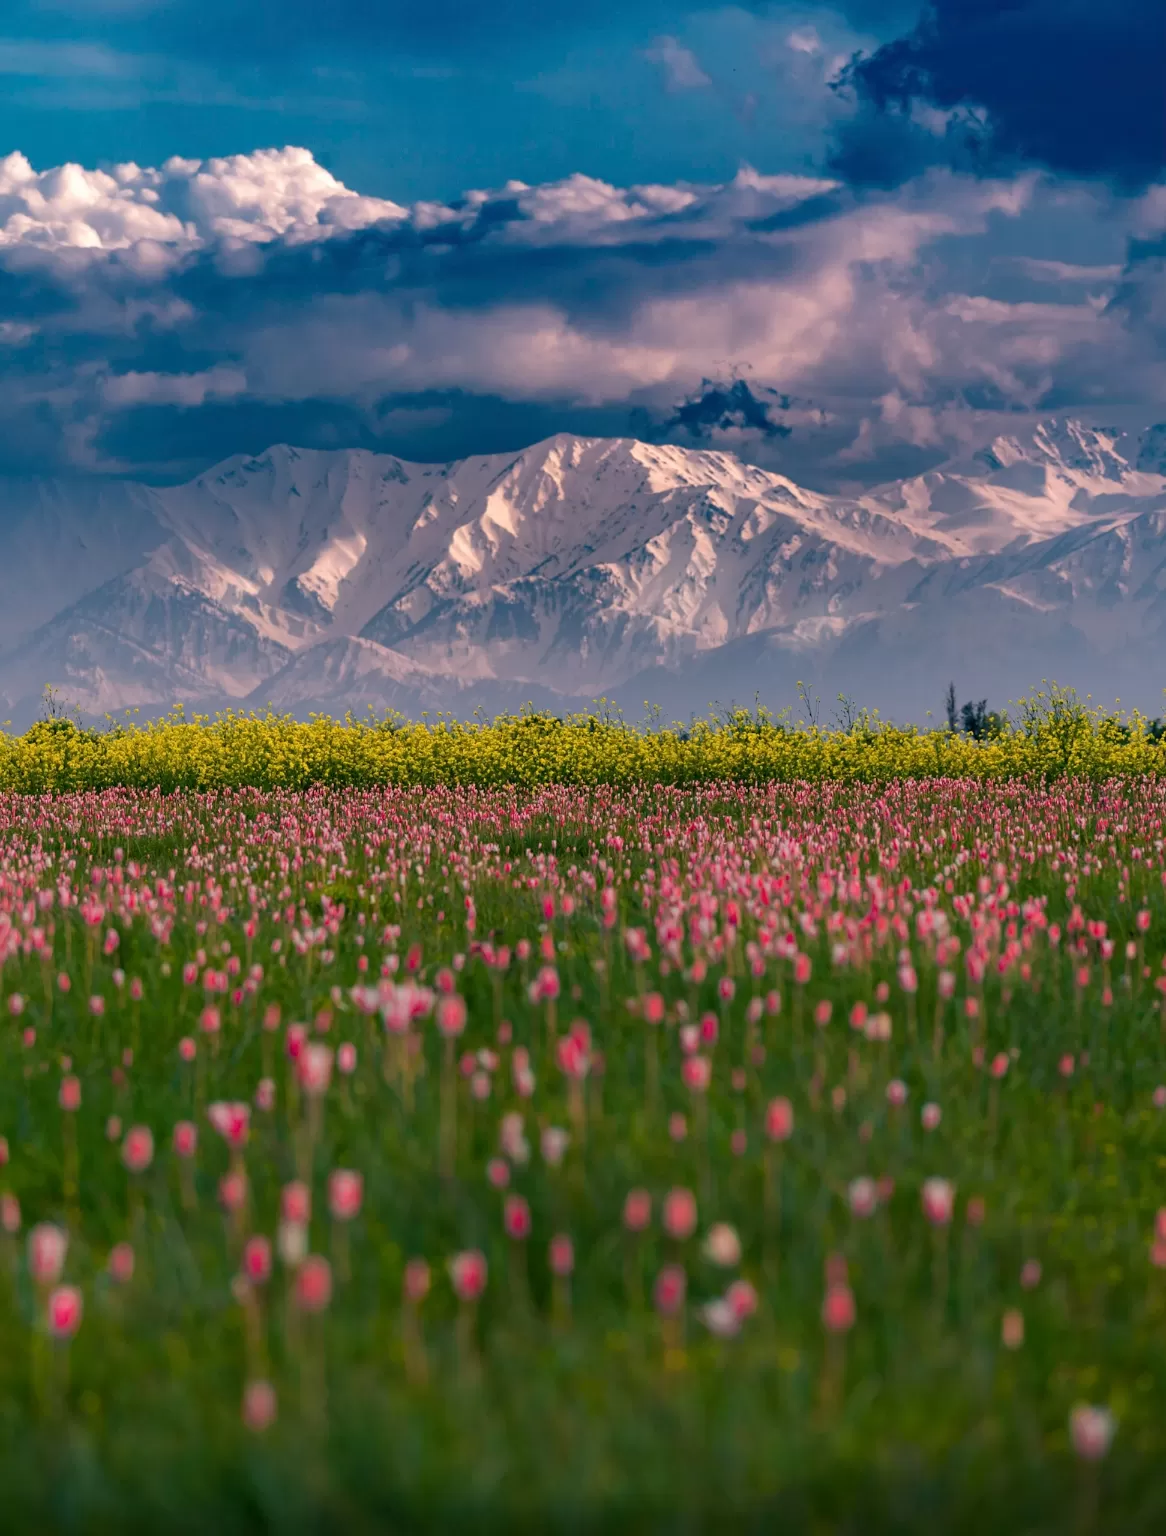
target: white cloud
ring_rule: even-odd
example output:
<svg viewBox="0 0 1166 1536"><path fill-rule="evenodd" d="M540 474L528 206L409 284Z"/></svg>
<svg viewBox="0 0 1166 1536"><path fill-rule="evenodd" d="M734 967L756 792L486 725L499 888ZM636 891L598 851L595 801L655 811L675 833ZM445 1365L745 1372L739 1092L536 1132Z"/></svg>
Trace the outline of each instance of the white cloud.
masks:
<svg viewBox="0 0 1166 1536"><path fill-rule="evenodd" d="M1054 283L1113 284L1120 278L1122 271L1120 264L1092 265L1075 264L1057 260L1018 257L1013 259L1017 268L1033 280Z"/></svg>
<svg viewBox="0 0 1166 1536"><path fill-rule="evenodd" d="M70 248L104 251L127 249L142 242L188 250L231 239L262 243L280 239L292 244L404 217L404 210L392 202L353 193L316 162L307 149L287 148L201 161L174 157L159 168L142 168L131 162L103 170L68 164L38 173L20 152L0 159L0 246L32 246L50 250Z"/></svg>
<svg viewBox="0 0 1166 1536"><path fill-rule="evenodd" d="M139 61L100 44L72 41L49 41L0 38L0 75L23 77L62 78L84 77L123 78L134 73Z"/></svg>
<svg viewBox="0 0 1166 1536"><path fill-rule="evenodd" d="M200 406L210 399L234 398L244 393L247 386L246 375L239 370L223 366L195 374L172 374L132 371L108 376L102 381L101 396L104 403L114 409L145 404L190 407Z"/></svg>
<svg viewBox="0 0 1166 1536"><path fill-rule="evenodd" d="M1126 262L1127 237L1154 225L1158 205L1149 193L1136 204L1030 175L992 182L936 171L887 194L856 194L826 178L760 174L747 166L724 184L620 187L581 174L536 187L520 182L408 208L347 189L304 150L282 149L217 159L93 170L74 165L38 172L19 154L0 161L0 265L66 290L67 303L30 298L28 312L8 313L0 339L12 374L0 383L0 438L20 441L13 415L37 402L60 415L62 450L100 458L103 431L132 421L134 407L289 409L310 422L312 405L372 432L449 425L447 394L537 409L539 422L573 424L572 411L663 411L731 366L802 401L835 431L834 449L856 462L892 440L926 450L959 440L976 410L1036 409L1048 401L1159 400L1166 391L1162 346L1163 280L1151 261ZM1049 246L1049 218L1093 229L1091 242ZM117 461L154 452L153 441L124 445ZM733 429L733 445L750 452L749 426Z"/></svg>
<svg viewBox="0 0 1166 1536"><path fill-rule="evenodd" d="M646 58L660 65L664 75L667 88L674 91L707 87L712 83L693 51L679 42L675 37L665 35L657 38L645 53Z"/></svg>

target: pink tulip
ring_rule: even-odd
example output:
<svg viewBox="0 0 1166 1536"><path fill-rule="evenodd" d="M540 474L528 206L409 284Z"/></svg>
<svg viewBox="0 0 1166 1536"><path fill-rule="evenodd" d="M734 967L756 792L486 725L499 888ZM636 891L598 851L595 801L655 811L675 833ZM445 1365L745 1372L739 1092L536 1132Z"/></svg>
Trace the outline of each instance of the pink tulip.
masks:
<svg viewBox="0 0 1166 1536"><path fill-rule="evenodd" d="M79 1330L83 1313L83 1299L80 1290L73 1286L57 1286L49 1295L46 1311L46 1319L50 1334L56 1339L69 1339Z"/></svg>

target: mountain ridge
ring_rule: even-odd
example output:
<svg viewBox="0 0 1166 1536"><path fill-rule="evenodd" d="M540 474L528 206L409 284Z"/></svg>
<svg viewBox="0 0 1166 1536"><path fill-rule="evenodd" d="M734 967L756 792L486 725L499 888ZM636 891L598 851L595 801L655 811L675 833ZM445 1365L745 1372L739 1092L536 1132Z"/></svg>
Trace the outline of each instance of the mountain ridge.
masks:
<svg viewBox="0 0 1166 1536"><path fill-rule="evenodd" d="M978 693L1020 692L1062 657L1102 683L1157 694L1157 660L1166 623L1166 423L1137 432L1048 417L924 473L847 496L824 494L719 449L560 433L519 451L423 465L362 449L269 448L259 455L236 455L180 486L25 480L0 484L0 536L10 552L0 575L0 690L19 724L49 682L86 713L236 703L292 708L511 708L525 696L570 707L598 694L626 698L646 686L686 714L718 697L788 699L796 673L898 714L915 715L938 699L952 668Z"/></svg>

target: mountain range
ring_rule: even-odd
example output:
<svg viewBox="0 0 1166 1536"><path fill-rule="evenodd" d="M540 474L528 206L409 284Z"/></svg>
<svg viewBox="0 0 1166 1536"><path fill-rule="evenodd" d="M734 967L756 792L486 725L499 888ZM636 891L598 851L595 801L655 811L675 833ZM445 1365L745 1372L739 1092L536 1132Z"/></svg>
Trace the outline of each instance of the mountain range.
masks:
<svg viewBox="0 0 1166 1536"><path fill-rule="evenodd" d="M36 716L46 683L84 714L270 705L294 711L498 711L526 703L571 709L602 694L637 715L648 700L673 717L731 702L789 704L799 680L828 701L841 693L902 719L938 710L949 678L964 695L1003 703L1047 676L1158 713L1166 670L1166 424L1135 430L1047 418L927 472L844 496L817 492L723 452L561 434L518 452L424 465L366 451L273 447L256 457L236 456L183 485L158 487L98 477L0 481L0 697L16 726Z"/></svg>

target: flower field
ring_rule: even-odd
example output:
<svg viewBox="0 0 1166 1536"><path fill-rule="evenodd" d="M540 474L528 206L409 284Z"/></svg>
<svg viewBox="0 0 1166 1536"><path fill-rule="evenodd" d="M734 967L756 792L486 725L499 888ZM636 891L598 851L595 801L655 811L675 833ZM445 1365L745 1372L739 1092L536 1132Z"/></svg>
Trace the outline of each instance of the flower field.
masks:
<svg viewBox="0 0 1166 1536"><path fill-rule="evenodd" d="M564 718L534 713L477 721L315 717L306 722L270 713L187 717L179 711L140 726L130 717L101 730L79 729L68 717L42 720L21 735L0 731L0 792L40 793L127 788L203 791L222 788L303 789L319 784L333 787L473 785L482 788L659 784L689 786L727 780L754 785L830 781L876 783L937 777L1003 781L1011 778L1108 777L1166 773L1166 738L1161 721L1092 708L1072 691L1052 685L1019 702L1013 722L1002 716L997 731L981 740L958 730L900 727L861 711L832 727L743 708L667 728L656 720L635 728L605 708Z"/></svg>
<svg viewBox="0 0 1166 1536"><path fill-rule="evenodd" d="M0 796L0 1456L6 1529L261 1531L540 1530L1122 1533L1166 1530L1166 808L1163 780L1148 774L1027 778L811 775L817 782L644 785L125 788ZM1158 751L1139 733L1111 750ZM53 750L89 749L47 730Z"/></svg>

